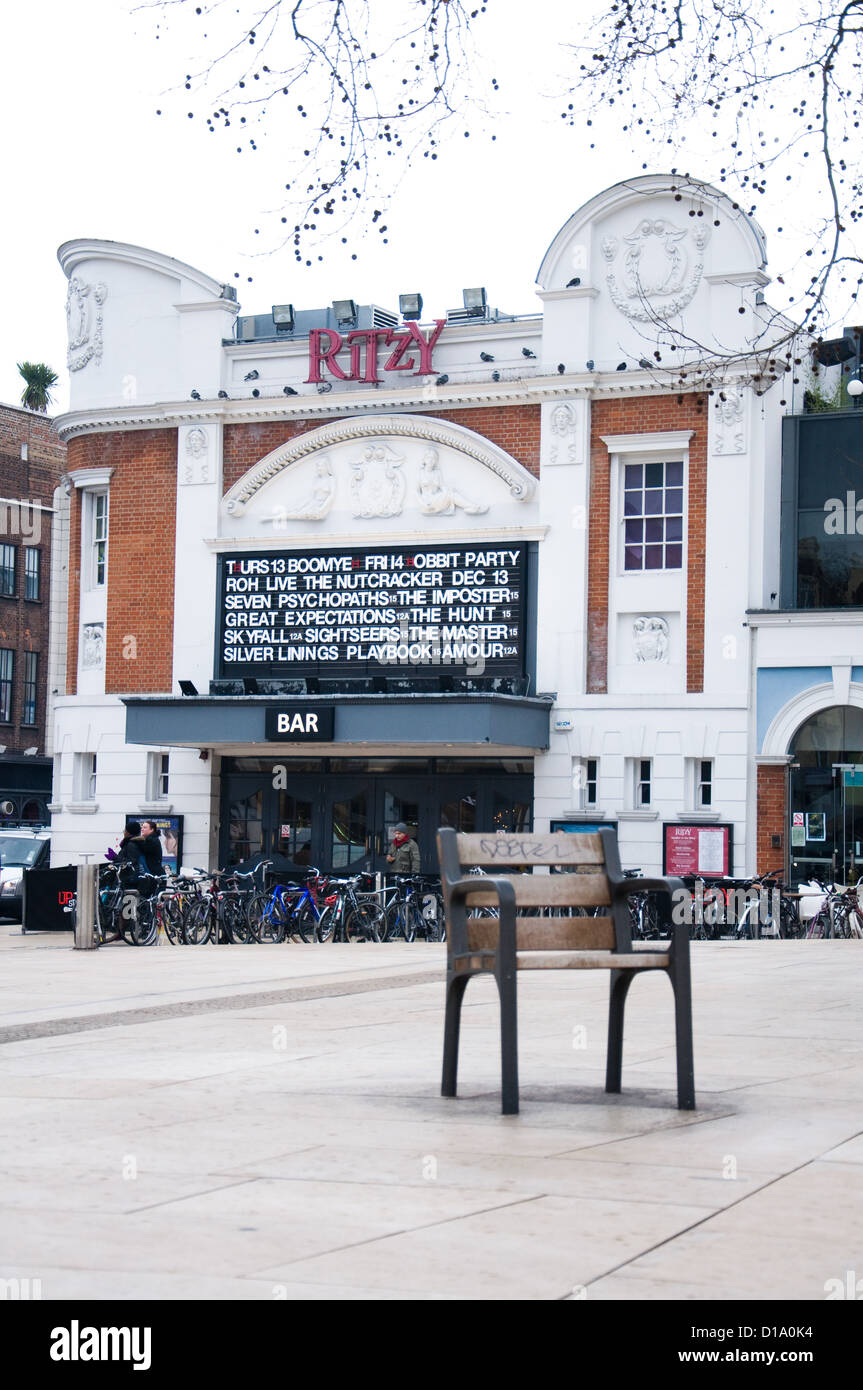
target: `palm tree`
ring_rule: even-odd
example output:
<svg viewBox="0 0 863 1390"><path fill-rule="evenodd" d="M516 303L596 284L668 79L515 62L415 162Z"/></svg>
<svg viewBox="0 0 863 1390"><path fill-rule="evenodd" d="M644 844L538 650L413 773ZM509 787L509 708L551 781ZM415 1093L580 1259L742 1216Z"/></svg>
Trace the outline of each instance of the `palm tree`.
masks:
<svg viewBox="0 0 863 1390"><path fill-rule="evenodd" d="M51 389L59 380L58 375L45 364L25 362L17 364L18 369L26 384L21 397L22 405L32 410L46 413L51 402Z"/></svg>

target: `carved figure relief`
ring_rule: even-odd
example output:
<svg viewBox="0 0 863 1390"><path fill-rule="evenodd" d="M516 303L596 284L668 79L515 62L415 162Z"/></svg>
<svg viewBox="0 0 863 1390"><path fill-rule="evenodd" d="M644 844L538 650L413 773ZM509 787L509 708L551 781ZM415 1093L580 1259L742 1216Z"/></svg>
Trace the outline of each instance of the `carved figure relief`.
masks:
<svg viewBox="0 0 863 1390"><path fill-rule="evenodd" d="M107 296L107 287L101 283L92 285L73 275L69 280L66 302L68 341L67 364L71 371L80 370L92 359L99 363L102 355L102 307Z"/></svg>
<svg viewBox="0 0 863 1390"><path fill-rule="evenodd" d="M725 388L717 398L714 420L714 434L713 453L717 455L740 454L746 450L744 412L745 402L743 391L738 389Z"/></svg>
<svg viewBox="0 0 863 1390"><path fill-rule="evenodd" d="M551 411L550 424L552 440L549 452L549 462L553 464L568 462L573 463L578 462L578 445L575 435L577 424L575 412L570 405L561 402Z"/></svg>
<svg viewBox="0 0 863 1390"><path fill-rule="evenodd" d="M315 477L310 495L293 510L280 507L276 509L275 524L278 529L280 522L290 520L323 520L331 509L336 492L336 480L333 473L331 461L327 455L322 455L315 461Z"/></svg>
<svg viewBox="0 0 863 1390"><path fill-rule="evenodd" d="M702 225L680 228L665 218L643 218L623 241L622 277L615 268L621 252L621 241L615 236L606 236L601 243L602 254L608 265L606 280L612 300L617 308L631 320L645 323L675 316L689 304L698 289L704 269L704 253L709 240L709 229Z"/></svg>
<svg viewBox="0 0 863 1390"><path fill-rule="evenodd" d="M668 663L669 627L667 620L659 616L638 616L633 625L633 646L637 663L653 662Z"/></svg>
<svg viewBox="0 0 863 1390"><path fill-rule="evenodd" d="M402 470L404 456L398 454L386 443L365 445L361 459L351 464L353 475L351 484L352 510L355 518L379 518L396 516L402 513L406 490L406 482Z"/></svg>
<svg viewBox="0 0 863 1390"><path fill-rule="evenodd" d="M488 512L488 504L471 501L455 489L446 484L443 477L437 449L432 447L425 450L420 469L418 484L420 511L426 515L452 515L458 508L473 516Z"/></svg>
<svg viewBox="0 0 863 1390"><path fill-rule="evenodd" d="M184 449L185 457L181 458L179 482L186 485L205 484L214 480L214 473L209 457L209 442L208 433L203 427L195 426L186 433Z"/></svg>
<svg viewBox="0 0 863 1390"><path fill-rule="evenodd" d="M89 670L96 670L104 668L104 623L99 622L85 624L83 628L82 659L82 669Z"/></svg>

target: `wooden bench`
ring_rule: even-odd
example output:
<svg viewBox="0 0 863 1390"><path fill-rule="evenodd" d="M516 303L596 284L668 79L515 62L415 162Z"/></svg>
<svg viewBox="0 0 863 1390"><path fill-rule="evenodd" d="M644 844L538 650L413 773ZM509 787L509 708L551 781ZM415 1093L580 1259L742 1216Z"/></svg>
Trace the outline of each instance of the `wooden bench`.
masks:
<svg viewBox="0 0 863 1390"><path fill-rule="evenodd" d="M460 1015L466 984L476 973L493 973L500 997L503 1114L519 1112L516 971L528 969L606 969L611 972L606 1083L606 1092L620 1092L625 998L635 975L646 970L666 971L675 997L678 1108L695 1109L688 926L683 922L671 926L671 939L633 947L627 895L650 890L668 895L684 888L678 879L623 878L614 830L603 828L596 833L502 834L461 834L444 827L437 838L447 925L448 949L442 1095L456 1096ZM495 868L522 869L525 865L565 868L570 872L542 873L510 872L495 878ZM608 907L603 916L552 915L555 909ZM520 906L540 910L540 916L517 916ZM490 877L466 874L469 866L482 866ZM472 909L497 908L499 915L478 916ZM671 921L671 898L665 920Z"/></svg>

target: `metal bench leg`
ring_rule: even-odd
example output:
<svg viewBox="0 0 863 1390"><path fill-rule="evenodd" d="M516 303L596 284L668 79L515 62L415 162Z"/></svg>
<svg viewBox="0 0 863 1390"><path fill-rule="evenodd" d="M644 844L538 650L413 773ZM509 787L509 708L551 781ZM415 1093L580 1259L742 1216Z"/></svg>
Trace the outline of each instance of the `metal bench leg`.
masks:
<svg viewBox="0 0 863 1390"><path fill-rule="evenodd" d="M606 1088L606 1092L618 1094L621 1090L624 1014L626 997L635 972L629 971L612 970L610 980Z"/></svg>
<svg viewBox="0 0 863 1390"><path fill-rule="evenodd" d="M517 1002L515 972L497 977L500 1002L501 1020L502 1114L517 1114L519 1110L518 1059L517 1042Z"/></svg>
<svg viewBox="0 0 863 1390"><path fill-rule="evenodd" d="M457 1076L461 1004L469 975L463 974L448 978L446 989L444 1045L441 1095L454 1097L457 1093Z"/></svg>
<svg viewBox="0 0 863 1390"><path fill-rule="evenodd" d="M676 954L669 972L674 993L677 1070L678 1108L689 1110L696 1108L694 1081L694 1064L692 1030L690 965L688 949Z"/></svg>

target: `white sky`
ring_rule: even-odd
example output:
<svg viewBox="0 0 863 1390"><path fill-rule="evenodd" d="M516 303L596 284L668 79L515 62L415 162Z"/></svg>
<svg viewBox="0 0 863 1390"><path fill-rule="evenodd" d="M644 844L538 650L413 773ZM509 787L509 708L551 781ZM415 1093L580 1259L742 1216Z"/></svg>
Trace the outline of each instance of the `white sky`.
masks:
<svg viewBox="0 0 863 1390"><path fill-rule="evenodd" d="M479 117L469 116L470 140L457 128L436 164L424 159L404 178L387 211L389 245L355 227L350 245L326 244L324 263L309 270L297 267L291 248L263 257L254 230L286 181L276 131L259 140L259 154L237 156L230 132L207 135L202 122L185 120L186 94L166 90L181 82L186 68L180 45L154 39L153 12L132 12L129 0L29 0L28 6L3 7L0 113L6 134L2 168L6 195L2 231L6 331L0 361L0 401L18 403L22 386L17 361L45 361L61 374L54 411L67 408L65 280L55 255L64 240L85 236L132 242L176 257L237 286L243 312L266 312L275 301L312 309L341 296L396 309L398 292L421 291L426 320L460 305L463 286L486 285L490 304L516 314L539 310L533 284L541 258L559 227L587 198L623 178L676 163L710 182L718 179L716 147L706 140L701 164L691 148L684 161L651 146L635 153L609 122L597 128L602 149L590 152L581 133L560 121L560 102L541 93L558 90L555 69L566 70L567 58L555 45L575 33L585 0L490 0L496 16L483 19L490 68L498 77L509 113L495 119L496 142L483 138ZM758 215L767 232L772 268L788 275L790 246L772 237L769 204Z"/></svg>

